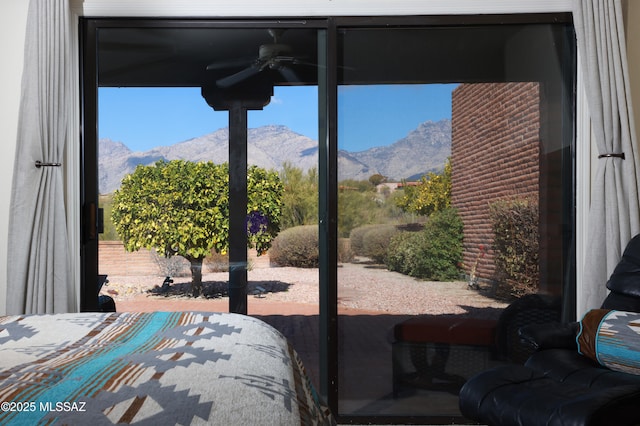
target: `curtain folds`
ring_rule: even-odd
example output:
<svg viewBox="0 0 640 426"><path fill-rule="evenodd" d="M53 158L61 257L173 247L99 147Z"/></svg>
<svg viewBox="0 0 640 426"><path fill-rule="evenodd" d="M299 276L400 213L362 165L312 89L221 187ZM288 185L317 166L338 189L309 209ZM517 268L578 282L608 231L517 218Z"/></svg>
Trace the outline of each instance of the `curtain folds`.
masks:
<svg viewBox="0 0 640 426"><path fill-rule="evenodd" d="M589 238L584 268L584 283L578 283L583 292L578 298L577 312L580 316L589 309L599 307L607 293L605 284L619 260L628 241L640 231L639 173L637 144L631 102L621 0L574 0L574 22L586 94L592 122L592 128L598 151L597 169L592 184L587 234ZM616 155L624 154L624 160Z"/></svg>
<svg viewBox="0 0 640 426"><path fill-rule="evenodd" d="M74 283L69 282L71 275L64 198L63 168L54 166L36 167L36 161L47 163L62 163L68 131L71 85L69 44L69 9L68 0L31 0L28 12L19 124L12 187L8 244L7 289L7 314L69 312L75 309L74 296Z"/></svg>

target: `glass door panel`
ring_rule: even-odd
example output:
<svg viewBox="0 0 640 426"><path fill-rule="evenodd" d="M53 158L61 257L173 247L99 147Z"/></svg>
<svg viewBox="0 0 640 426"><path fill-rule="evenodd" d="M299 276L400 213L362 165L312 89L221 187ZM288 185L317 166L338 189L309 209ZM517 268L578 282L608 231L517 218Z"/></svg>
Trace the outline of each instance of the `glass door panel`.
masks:
<svg viewBox="0 0 640 426"><path fill-rule="evenodd" d="M319 157L326 156L326 148L319 148L319 135L326 137L326 129L320 129L319 105L318 74L326 74L326 49L319 53L325 34L321 23L311 21L238 23L231 21L137 21L91 20L91 38L96 46L96 72L88 72L95 87L96 134L88 135L97 154L84 159L87 177L95 172L97 185L86 184L85 198L96 198L103 220L95 257L84 260L110 281L101 289L102 296L114 298L118 311L161 310L188 310L232 311L257 316L282 331L291 340L303 360L315 386L319 387L319 354L318 179ZM146 230L134 238L128 238L139 229L124 227L121 215L111 216L115 208L114 193L122 192L122 183L140 167L148 171L146 178L156 175L151 171L171 163L212 164L205 175L164 174L159 184L143 177L136 193L127 198L127 208L146 213L134 219ZM291 264L290 238L304 238L315 235L306 259ZM305 236L296 237L295 230L304 227ZM144 186L161 189L142 194ZM274 237L281 236L285 240L276 245ZM170 206L156 207L170 198ZM197 294L193 291L199 280L201 286ZM92 282L96 275L86 272ZM178 238L165 245L167 238Z"/></svg>
<svg viewBox="0 0 640 426"><path fill-rule="evenodd" d="M573 55L568 28L563 25L483 25L463 27L384 28L340 27L338 34L338 276L337 280L338 326L338 409L341 417L395 421L409 417L437 423L465 422L458 409L457 393L467 377L499 363L524 361L507 323L539 321L526 311L532 306L552 318L560 318L562 298L571 291L572 198ZM512 247L519 249L517 259L508 257ZM505 267L516 262L518 268Z"/></svg>

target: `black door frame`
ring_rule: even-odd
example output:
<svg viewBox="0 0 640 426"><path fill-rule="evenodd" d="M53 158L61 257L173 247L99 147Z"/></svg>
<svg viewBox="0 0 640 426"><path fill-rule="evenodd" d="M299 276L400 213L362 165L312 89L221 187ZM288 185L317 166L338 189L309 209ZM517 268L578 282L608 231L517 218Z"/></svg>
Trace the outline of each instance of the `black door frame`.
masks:
<svg viewBox="0 0 640 426"><path fill-rule="evenodd" d="M97 229L98 184L97 167L98 151L97 120L98 54L96 41L99 28L124 26L166 26L179 28L186 26L205 26L225 28L262 28L307 26L325 34L319 38L319 50L325 58L326 68L319 71L319 172L320 298L320 391L341 423L439 423L447 419L419 416L340 416L338 388L339 337L337 304L338 232L337 228L338 202L338 133L337 129L338 111L337 103L338 71L338 32L341 27L353 27L428 26L570 22L571 14L545 14L449 16L345 17L306 20L294 19L230 19L218 20L87 18L80 19L81 97L81 201L82 210L81 291L81 311L97 311L98 244ZM575 274L566 278L575 284ZM575 227L574 212L570 211L572 218ZM572 249L567 247L565 253Z"/></svg>
<svg viewBox="0 0 640 426"><path fill-rule="evenodd" d="M81 166L80 187L82 212L81 277L81 311L97 311L98 273L98 136L97 132L98 114L98 33L100 29L125 27L142 28L182 28L186 27L248 29L294 28L312 28L318 32L318 48L327 66L318 68L319 104L319 188L320 266L319 270L320 292L320 357L319 366L321 379L320 394L331 400L328 385L332 371L337 371L337 367L329 367L337 359L328 343L334 341L337 334L337 280L336 276L337 260L337 188L337 169L337 129L336 125L337 101L335 62L335 31L327 31L331 25L329 19L292 19L218 20L82 18L79 24L80 43L81 117ZM234 139L243 140L243 146L230 147L230 159L236 163L236 171L246 170L246 139L247 109L253 109L249 104L229 105L230 125ZM231 269L230 282L238 282L230 291L230 312L246 313L246 270ZM246 210L246 173L234 173L235 189L230 188L230 209ZM236 261L246 259L246 250L237 250L238 244L231 244L230 253ZM234 221L230 219L230 230L245 227L244 218ZM241 201L231 206L232 195Z"/></svg>

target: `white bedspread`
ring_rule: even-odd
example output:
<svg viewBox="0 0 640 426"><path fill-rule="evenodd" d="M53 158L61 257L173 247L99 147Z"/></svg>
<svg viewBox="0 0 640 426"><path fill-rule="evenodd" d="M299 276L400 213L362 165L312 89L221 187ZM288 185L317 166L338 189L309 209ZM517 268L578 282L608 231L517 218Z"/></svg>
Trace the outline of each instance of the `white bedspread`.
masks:
<svg viewBox="0 0 640 426"><path fill-rule="evenodd" d="M152 313L91 313L0 317L0 424L71 424L94 425L110 424L171 425L207 424L224 425L294 425L335 424L330 412L317 396L295 351L279 332L262 321L243 315L201 312L156 312Z"/></svg>

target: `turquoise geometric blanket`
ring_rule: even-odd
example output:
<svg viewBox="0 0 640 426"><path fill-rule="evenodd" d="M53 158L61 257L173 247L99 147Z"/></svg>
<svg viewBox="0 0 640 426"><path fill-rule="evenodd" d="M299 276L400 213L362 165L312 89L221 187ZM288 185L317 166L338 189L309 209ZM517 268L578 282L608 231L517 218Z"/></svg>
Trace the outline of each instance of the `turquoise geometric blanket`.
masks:
<svg viewBox="0 0 640 426"><path fill-rule="evenodd" d="M262 425L335 424L331 414L316 394L297 355L286 339L276 330L262 321L244 315L204 312L157 312L153 313L89 313L0 317L0 425L71 424L93 425L118 424L163 425L167 424Z"/></svg>

